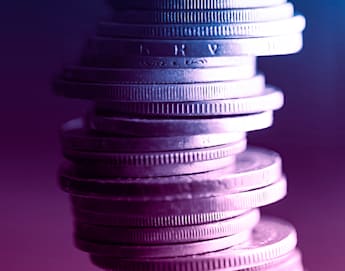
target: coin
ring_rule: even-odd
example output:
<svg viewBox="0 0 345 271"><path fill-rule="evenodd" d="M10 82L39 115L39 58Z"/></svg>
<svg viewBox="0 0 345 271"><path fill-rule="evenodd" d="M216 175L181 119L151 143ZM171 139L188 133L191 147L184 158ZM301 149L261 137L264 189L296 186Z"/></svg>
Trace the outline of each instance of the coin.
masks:
<svg viewBox="0 0 345 271"><path fill-rule="evenodd" d="M173 10L186 10L193 9L191 10L200 9L220 9L243 8L252 8L272 6L282 4L286 2L286 0L214 0L196 1L174 0L152 0L143 2L139 0L122 1L106 0L113 8L118 9L127 9L131 8L138 9L159 9L166 10L164 9Z"/></svg>
<svg viewBox="0 0 345 271"><path fill-rule="evenodd" d="M171 84L176 83L176 78L179 78L179 82L184 83L202 83L211 81L238 80L252 78L256 73L256 65L254 63L238 66L216 67L212 68L172 69L165 68L155 69L123 69L91 67L83 66L65 68L65 71L63 75L63 80L100 83L122 83L120 84L130 83L134 84L139 83L159 83L161 84L166 83Z"/></svg>
<svg viewBox="0 0 345 271"><path fill-rule="evenodd" d="M296 15L290 18L279 20L261 22L243 23L216 24L212 23L206 24L153 24L149 25L143 24L132 24L112 22L103 22L99 24L97 33L99 36L110 37L116 37L154 39L196 39L227 39L242 38L267 37L291 34L301 32L305 29L306 23L305 18L300 15Z"/></svg>
<svg viewBox="0 0 345 271"><path fill-rule="evenodd" d="M141 118L97 115L91 113L88 115L90 128L102 132L136 136L139 137L156 137L169 136L192 135L214 133L245 132L263 129L271 126L273 119L273 111L266 111L266 112L240 116L217 118L161 119L149 119Z"/></svg>
<svg viewBox="0 0 345 271"><path fill-rule="evenodd" d="M146 259L150 258L187 256L216 251L228 248L241 243L248 239L250 235L250 231L245 231L240 233L220 238L203 241L179 244L163 245L164 244L156 245L142 246L136 245L113 244L110 242L104 243L82 240L75 236L75 245L81 250L92 254L105 255L109 255L115 258L130 258L135 259L142 258Z"/></svg>
<svg viewBox="0 0 345 271"><path fill-rule="evenodd" d="M166 198L175 199L183 199L212 197L226 194L252 190L270 185L281 177L282 173L281 158L277 153L263 149L250 147L244 152L236 156L236 160L234 165L230 165L222 169L210 172L187 175L153 178L118 178L106 179L86 177L79 176L76 172L74 167L68 164L64 165L60 170L59 177L61 187L67 192L74 194L95 194L108 196L127 197L146 199L154 198L157 200Z"/></svg>
<svg viewBox="0 0 345 271"><path fill-rule="evenodd" d="M114 214L162 216L202 213L237 211L251 209L261 207L278 201L285 197L286 193L286 179L282 177L274 183L268 186L254 190L232 194L223 195L215 197L199 198L193 198L185 200L171 200L167 198L164 200L155 200L155 198L148 200L147 198L141 199L126 197L121 197L98 195L93 194L85 195L72 195L71 198L74 207L83 210L94 212L110 213Z"/></svg>
<svg viewBox="0 0 345 271"><path fill-rule="evenodd" d="M264 111L275 110L280 109L284 103L284 96L282 92L273 87L267 87L263 92L256 96L232 99L222 100L184 102L102 102L98 102L96 105L96 111L99 112L118 114L130 115L148 117L189 117L193 116L197 117L212 116L223 116L256 113Z"/></svg>
<svg viewBox="0 0 345 271"><path fill-rule="evenodd" d="M114 21L122 23L137 24L197 24L212 23L216 24L227 23L236 23L255 22L270 21L291 18L294 14L294 8L292 3L284 3L279 5L270 6L262 8L250 8L214 10L213 9L195 10L144 10L130 9L114 10L113 15Z"/></svg>
<svg viewBox="0 0 345 271"><path fill-rule="evenodd" d="M123 227L176 227L193 226L217 222L233 218L248 212L248 210L227 211L221 212L207 212L191 214L187 214L149 215L144 215L120 214L108 213L100 211L99 212L84 210L76 207L72 205L72 209L76 221L83 223L98 225L109 225Z"/></svg>
<svg viewBox="0 0 345 271"><path fill-rule="evenodd" d="M69 150L89 152L116 152L125 153L146 152L177 151L206 148L235 143L245 139L245 133L233 133L205 134L186 136L178 136L158 137L154 138L148 137L131 137L111 136L93 132L88 130L83 118L79 118L70 121L64 124L61 130L61 141L64 150Z"/></svg>
<svg viewBox="0 0 345 271"><path fill-rule="evenodd" d="M174 270L197 271L226 270L238 270L248 268L276 260L294 251L297 241L296 232L293 226L284 221L270 218L263 218L255 228L249 241L231 248L216 252L186 257L139 259L117 259L110 257L95 255L91 255L92 260L97 266L114 270L148 271L155 270Z"/></svg>
<svg viewBox="0 0 345 271"><path fill-rule="evenodd" d="M244 139L238 142L230 144L213 147L198 149L164 152L152 152L144 153L140 152L122 153L118 152L114 153L87 152L76 150L64 149L64 156L76 164L77 171L82 172L87 172L101 176L128 177L137 177L141 176L145 177L158 176L169 176L187 174L198 172L204 172L220 168L233 163L236 154L243 152L246 148L246 140Z"/></svg>
<svg viewBox="0 0 345 271"><path fill-rule="evenodd" d="M137 56L168 57L195 57L200 58L204 57L243 56L247 55L258 56L287 55L299 52L303 46L303 40L302 33L293 33L293 34L245 39L215 39L201 40L197 39L183 40L169 40L165 39L159 40L114 38L100 37L96 37L89 40L87 49L96 57L100 55L111 57L122 55Z"/></svg>
<svg viewBox="0 0 345 271"><path fill-rule="evenodd" d="M228 81L200 83L186 84L179 83L173 84L121 84L99 83L87 83L71 81L61 80L56 81L54 87L55 92L59 95L71 98L98 100L126 101L139 102L172 102L210 100L216 100L238 98L253 96L260 94L265 89L265 80L264 75L260 74L248 79Z"/></svg>
<svg viewBox="0 0 345 271"><path fill-rule="evenodd" d="M235 161L235 155L231 156L226 156L221 158L209 160L198 161L191 163L167 163L159 165L130 165L120 164L119 161L129 161L130 156L126 157L127 159L116 160L108 159L98 161L94 159L79 159L74 161L74 164L77 174L84 176L104 178L120 178L122 177L127 178L144 177L142 178L156 177L177 176L182 175L206 172L215 170L233 165ZM157 157L154 161L158 162ZM136 157L137 162L139 157ZM150 158L145 160L150 161Z"/></svg>
<svg viewBox="0 0 345 271"><path fill-rule="evenodd" d="M130 227L117 227L106 225L98 225L76 222L75 231L77 237L82 240L93 240L99 242L109 242L127 244L154 244L159 245L172 243L172 244L192 242L215 239L237 234L243 231L252 230L257 223L259 222L260 214L258 210L254 209L242 215L229 219L206 224L180 227L165 227L143 228L138 227L134 228Z"/></svg>

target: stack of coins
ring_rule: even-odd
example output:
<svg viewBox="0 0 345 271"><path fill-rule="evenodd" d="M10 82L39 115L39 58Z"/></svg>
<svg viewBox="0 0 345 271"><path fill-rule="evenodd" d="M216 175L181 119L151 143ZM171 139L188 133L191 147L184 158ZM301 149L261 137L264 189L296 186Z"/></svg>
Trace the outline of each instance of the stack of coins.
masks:
<svg viewBox="0 0 345 271"><path fill-rule="evenodd" d="M141 0L108 1L113 11L113 19L99 23L96 37L90 39L85 47L79 65L66 68L55 84L55 93L66 97L93 100L94 104L85 117L68 122L62 128L61 134L63 151L66 161L59 171L60 186L70 194L75 218L75 243L78 248L89 253L94 264L106 270L157 271L259 270L296 271L303 270L301 254L296 247L297 240L295 229L289 223L273 218L261 218L258 208L278 201L286 195L286 180L281 168L281 159L277 153L259 148L247 147L246 133L272 126L273 112L283 106L283 93L275 87L266 85L264 75L256 71L256 56L294 54L302 48L302 32L306 26L304 16L295 13L293 5L283 0Z"/></svg>

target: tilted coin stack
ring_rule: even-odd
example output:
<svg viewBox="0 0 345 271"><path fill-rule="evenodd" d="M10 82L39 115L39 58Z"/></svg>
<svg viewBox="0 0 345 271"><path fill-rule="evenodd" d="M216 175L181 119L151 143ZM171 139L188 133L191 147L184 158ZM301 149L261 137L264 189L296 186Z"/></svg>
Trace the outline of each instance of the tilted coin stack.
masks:
<svg viewBox="0 0 345 271"><path fill-rule="evenodd" d="M60 169L59 176L61 187L70 193L75 220L75 243L78 248L89 253L94 264L105 270L148 271L172 270L189 271L227 270L303 270L301 255L296 246L297 241L295 229L289 223L273 218L261 218L258 208L281 200L286 195L286 180L282 172L280 156L274 152L258 148L247 147L246 132L267 128L272 125L273 111L283 106L283 93L276 88L266 85L264 76L256 71L256 56L290 54L298 52L302 47L302 32L306 26L304 17L294 13L293 5L283 0L138 0L119 1L109 1L113 11L113 19L99 24L97 36L90 39L85 48L78 66L67 67L55 83L55 92L66 97L93 100L95 105L84 118L72 120L64 125L61 132L63 153L67 161Z"/></svg>

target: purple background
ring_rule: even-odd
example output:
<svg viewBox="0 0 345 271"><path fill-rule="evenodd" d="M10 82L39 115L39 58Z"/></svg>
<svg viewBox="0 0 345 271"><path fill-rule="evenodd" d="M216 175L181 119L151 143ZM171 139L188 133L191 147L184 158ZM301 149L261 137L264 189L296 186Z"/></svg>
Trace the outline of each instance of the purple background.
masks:
<svg viewBox="0 0 345 271"><path fill-rule="evenodd" d="M61 159L57 134L58 126L65 121L80 115L86 109L86 103L58 98L53 95L50 87L53 76L58 73L64 64L75 62L87 37L92 35L97 20L107 13L102 1L61 0L57 1L13 1L3 3L0 12L1 23L0 62L1 95L0 102L0 202L0 269L8 271L79 270L97 270L89 263L87 255L76 250L72 243L72 221L68 198L57 186L56 170ZM308 28L305 34L305 50L298 55L260 59L260 67L265 73L269 82L282 88L286 94L286 106L276 114L276 121L273 128L251 134L250 139L253 144L269 147L281 153L284 161L284 168L289 180L289 196L283 201L264 210L268 213L290 220L297 227L299 235L299 246L303 251L305 264L310 271L327 270L343 270L345 245L345 174L344 143L345 129L344 112L345 90L344 86L345 46L345 5L342 0L334 1L315 0L311 1L295 1L297 8L308 18Z"/></svg>

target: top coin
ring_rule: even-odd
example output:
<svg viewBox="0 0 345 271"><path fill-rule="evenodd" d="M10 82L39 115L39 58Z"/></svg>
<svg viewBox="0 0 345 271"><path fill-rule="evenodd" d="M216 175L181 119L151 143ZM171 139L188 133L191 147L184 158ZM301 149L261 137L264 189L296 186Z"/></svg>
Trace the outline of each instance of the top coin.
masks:
<svg viewBox="0 0 345 271"><path fill-rule="evenodd" d="M204 1L196 0L149 0L145 1L139 0L122 1L112 0L106 0L114 9L141 9L145 10L150 9L175 10L189 10L212 9L219 9L242 8L253 8L271 6L282 4L287 2L287 0L202 0Z"/></svg>

